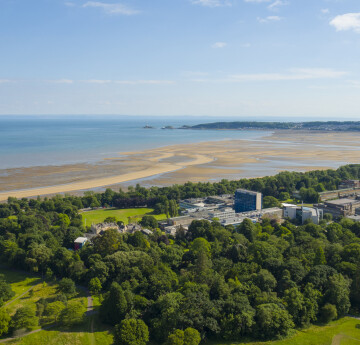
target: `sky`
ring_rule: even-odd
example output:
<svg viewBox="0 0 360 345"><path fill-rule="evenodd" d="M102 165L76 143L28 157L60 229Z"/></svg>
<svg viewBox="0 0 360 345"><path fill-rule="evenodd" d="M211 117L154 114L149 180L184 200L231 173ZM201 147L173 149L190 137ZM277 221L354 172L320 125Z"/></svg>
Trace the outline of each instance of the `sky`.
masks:
<svg viewBox="0 0 360 345"><path fill-rule="evenodd" d="M189 115L222 117L282 117L290 120L294 117L315 118L360 119L360 0L106 0L102 1L74 0L0 0L0 115L100 114L178 116Z"/></svg>

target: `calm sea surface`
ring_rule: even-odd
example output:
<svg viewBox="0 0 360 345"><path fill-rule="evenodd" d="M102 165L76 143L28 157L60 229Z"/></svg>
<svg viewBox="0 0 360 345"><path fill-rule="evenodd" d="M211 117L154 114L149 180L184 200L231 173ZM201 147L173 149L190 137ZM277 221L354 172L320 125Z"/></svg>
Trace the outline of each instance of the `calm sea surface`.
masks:
<svg viewBox="0 0 360 345"><path fill-rule="evenodd" d="M0 169L46 165L58 165L74 163L95 162L107 157L115 156L118 152L141 150L155 148L169 145L190 143L206 141L232 139L258 139L270 133L262 131L215 131L165 130L160 128L168 125L175 126L190 125L207 122L214 122L216 119L196 118L157 118L153 119L145 118L138 118L78 117L50 118L0 117ZM144 129L145 124L155 127L154 129Z"/></svg>

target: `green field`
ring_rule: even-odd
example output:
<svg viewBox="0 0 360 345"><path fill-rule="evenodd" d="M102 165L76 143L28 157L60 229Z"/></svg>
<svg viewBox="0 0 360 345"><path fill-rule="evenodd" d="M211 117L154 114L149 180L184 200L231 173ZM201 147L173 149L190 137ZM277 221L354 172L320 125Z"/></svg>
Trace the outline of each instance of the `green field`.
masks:
<svg viewBox="0 0 360 345"><path fill-rule="evenodd" d="M253 342L249 341L243 342L210 342L209 345L240 345L244 344L249 345L360 345L360 320L347 317L333 322L325 326L312 326L307 329L299 331L293 336L283 340L263 342Z"/></svg>
<svg viewBox="0 0 360 345"><path fill-rule="evenodd" d="M166 214L158 215L153 215L153 209L149 208L143 208L121 209L117 209L111 208L109 209L99 209L85 212L81 213L83 218L83 224L89 226L93 223L97 224L102 222L108 217L116 217L117 221L122 221L127 225L129 221L129 217L131 217L131 222L135 221L135 220L139 221L145 215L152 215L158 220L166 219Z"/></svg>

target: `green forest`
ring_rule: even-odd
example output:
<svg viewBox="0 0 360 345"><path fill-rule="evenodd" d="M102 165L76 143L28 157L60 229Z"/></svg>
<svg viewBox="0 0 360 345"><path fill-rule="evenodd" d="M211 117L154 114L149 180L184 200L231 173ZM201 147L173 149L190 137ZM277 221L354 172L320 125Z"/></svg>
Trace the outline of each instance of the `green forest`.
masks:
<svg viewBox="0 0 360 345"><path fill-rule="evenodd" d="M187 232L180 228L175 237L163 234L152 221L147 223L153 227L153 235L146 236L140 232L121 234L114 230L109 230L78 251L72 251L74 240L86 232L79 209L87 207L111 206L120 208L147 206L166 214L174 213L175 203L184 198L233 193L238 187L262 192L266 196L278 199L284 198L299 189L305 198L315 199L320 191L335 189L343 179L359 178L360 165L348 165L335 170L315 171L304 173L286 172L270 177L213 183L190 183L168 187L147 189L137 186L126 191L115 192L109 189L102 193L87 192L83 197L57 195L53 198L21 199L9 198L8 202L0 205L0 261L5 266L36 273L45 280L58 279L60 288L58 302L53 308L59 308L59 321L69 325L81 319L78 308L66 302L77 284L87 286L93 294L99 296L101 321L113 326L115 344L127 345L152 343L159 344L198 344L203 340L240 341L244 339L265 340L285 337L312 324L325 324L349 314L357 314L360 308L360 223L344 218L333 221L322 221L319 226L311 223L298 226L287 221L267 220L254 225L249 219L237 227L222 227L220 223L201 220L193 221ZM24 320L29 319L28 310L18 312L11 318L2 307L0 313L0 337L24 327ZM14 295L4 276L0 280L0 307ZM47 309L38 303L36 318ZM25 328L35 327L26 323Z"/></svg>

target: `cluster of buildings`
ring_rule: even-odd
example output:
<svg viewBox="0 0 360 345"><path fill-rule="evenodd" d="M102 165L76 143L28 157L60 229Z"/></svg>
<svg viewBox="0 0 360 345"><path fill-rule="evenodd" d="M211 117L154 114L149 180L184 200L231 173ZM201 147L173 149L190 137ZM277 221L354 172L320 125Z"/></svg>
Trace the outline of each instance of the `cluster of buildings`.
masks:
<svg viewBox="0 0 360 345"><path fill-rule="evenodd" d="M168 234L175 234L180 227L186 231L193 220L217 220L224 226L231 225L235 226L241 224L244 219L248 218L257 223L261 218L266 217L281 219L283 215L283 209L275 207L275 208L262 209L262 194L257 192L250 191L242 189L238 189L234 195L230 195L212 196L203 198L189 199L180 201L181 216L168 219L160 223L160 227Z"/></svg>
<svg viewBox="0 0 360 345"><path fill-rule="evenodd" d="M282 204L283 208L278 207L262 209L262 195L261 193L240 189L236 190L234 195L211 196L203 198L197 198L181 200L179 204L181 216L170 218L164 221L159 222L159 227L168 234L174 235L181 227L185 232L194 220L207 220L211 221L215 220L219 222L224 226L231 225L235 226L241 224L246 218L250 219L255 223L266 217L279 220L285 218L293 220L297 220L302 224L309 220L316 224L320 222L326 213L330 213L335 218L342 216L351 218L360 221L360 180L348 180L342 182L339 190L320 193L322 203L317 204L312 207L307 207L286 203ZM101 223L91 225L91 232L84 237L77 238L74 243L75 250L82 248L92 237L99 235L110 229L115 229L121 233L132 233L140 231L147 235L151 235L152 231L148 229L144 229L138 224L119 225L115 223Z"/></svg>

